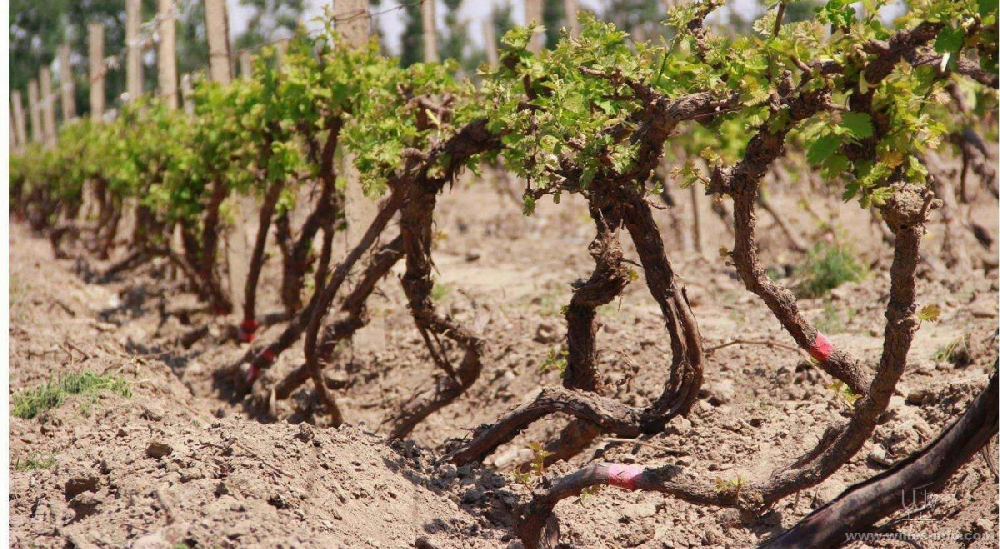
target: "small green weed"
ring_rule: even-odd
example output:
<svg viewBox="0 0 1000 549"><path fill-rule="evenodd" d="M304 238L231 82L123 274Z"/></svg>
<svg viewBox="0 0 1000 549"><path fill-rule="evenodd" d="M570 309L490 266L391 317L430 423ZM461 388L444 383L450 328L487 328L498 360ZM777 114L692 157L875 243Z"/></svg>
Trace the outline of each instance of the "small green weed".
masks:
<svg viewBox="0 0 1000 549"><path fill-rule="evenodd" d="M943 363L949 363L958 366L965 366L971 363L972 359L967 335L961 335L937 349L931 357L932 360Z"/></svg>
<svg viewBox="0 0 1000 549"><path fill-rule="evenodd" d="M433 287L431 293L431 297L434 302L439 302L449 295L450 289L447 285L435 283Z"/></svg>
<svg viewBox="0 0 1000 549"><path fill-rule="evenodd" d="M25 289L22 279L17 275L12 275L9 280L9 305L10 309L14 309L23 299L25 293Z"/></svg>
<svg viewBox="0 0 1000 549"><path fill-rule="evenodd" d="M867 269L860 263L853 250L849 246L836 242L827 242L823 241L818 244L809 252L807 257L797 270L798 281L795 286L796 295L801 298L814 298L819 297L847 282L858 281L864 278Z"/></svg>
<svg viewBox="0 0 1000 549"><path fill-rule="evenodd" d="M568 354L566 350L554 350L550 349L540 367L540 372L545 373L552 369L555 369L559 371L561 376L565 374L565 370L567 366L567 360L566 358Z"/></svg>
<svg viewBox="0 0 1000 549"><path fill-rule="evenodd" d="M746 480L739 474L735 479L727 480L720 478L715 478L715 487L717 493L724 494L732 494L734 498L738 498L741 490Z"/></svg>
<svg viewBox="0 0 1000 549"><path fill-rule="evenodd" d="M852 405L862 396L855 393L841 380L834 380L827 388L831 390L835 393L835 397L844 401L847 405Z"/></svg>
<svg viewBox="0 0 1000 549"><path fill-rule="evenodd" d="M55 465L56 461L54 456L42 457L32 451L25 459L16 459L12 465L12 469L16 471L30 471L48 469Z"/></svg>
<svg viewBox="0 0 1000 549"><path fill-rule="evenodd" d="M576 503L583 505L590 499L600 493L602 485L595 485L589 487L582 490L578 499Z"/></svg>
<svg viewBox="0 0 1000 549"><path fill-rule="evenodd" d="M514 469L513 473L515 481L525 486L531 487L535 484L537 480L544 476L545 470L544 464L546 459L554 453L545 449L543 444L537 442L529 444L529 448L533 451L533 457L530 466L527 470Z"/></svg>
<svg viewBox="0 0 1000 549"><path fill-rule="evenodd" d="M63 404L67 395L96 395L102 392L111 392L127 398L131 396L129 381L112 376L100 375L89 372L76 372L68 374L54 382L50 381L32 389L22 390L14 395L14 407L12 413L16 417L24 419L33 419L45 410L59 407Z"/></svg>

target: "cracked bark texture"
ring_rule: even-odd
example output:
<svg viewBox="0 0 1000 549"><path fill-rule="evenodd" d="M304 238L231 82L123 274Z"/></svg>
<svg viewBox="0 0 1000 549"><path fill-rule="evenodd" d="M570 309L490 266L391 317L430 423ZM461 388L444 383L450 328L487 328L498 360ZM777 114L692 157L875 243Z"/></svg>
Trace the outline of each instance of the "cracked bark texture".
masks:
<svg viewBox="0 0 1000 549"><path fill-rule="evenodd" d="M406 402L391 420L390 438L406 437L420 421L454 401L478 379L486 346L485 340L459 324L449 316L438 313L430 296L433 288L431 249L433 226L433 215L439 189L416 182L410 186L407 202L401 212L400 227L406 261L406 270L401 281L416 327L420 331L435 362L443 372L438 374L432 387L419 392ZM457 369L450 364L445 346L441 344L439 337L450 339L465 351Z"/></svg>

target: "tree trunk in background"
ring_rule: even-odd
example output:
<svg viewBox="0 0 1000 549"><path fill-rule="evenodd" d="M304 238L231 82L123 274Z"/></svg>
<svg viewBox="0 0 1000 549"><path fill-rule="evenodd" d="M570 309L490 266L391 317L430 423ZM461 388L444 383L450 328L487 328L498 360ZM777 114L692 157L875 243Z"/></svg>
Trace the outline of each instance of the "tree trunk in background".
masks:
<svg viewBox="0 0 1000 549"><path fill-rule="evenodd" d="M186 74L182 76L180 81L183 104L184 109L187 115L193 117L194 113L193 93L190 75Z"/></svg>
<svg viewBox="0 0 1000 549"><path fill-rule="evenodd" d="M248 51L244 51L240 53L239 60L240 76L244 79L248 80L252 77L253 65L253 61L251 53Z"/></svg>
<svg viewBox="0 0 1000 549"><path fill-rule="evenodd" d="M694 249L698 254L704 255L704 242L701 219L702 204L705 200L697 185L692 185L690 188L692 213L692 238Z"/></svg>
<svg viewBox="0 0 1000 549"><path fill-rule="evenodd" d="M354 164L354 154L344 154L342 172L347 181L345 192L344 211L347 222L347 231L346 238L348 250L355 248L368 227L375 218L377 211L375 200L365 196L360 181L360 176ZM342 35L347 45L351 47L364 47L370 38L370 21L368 17L355 15L368 13L369 0L338 0L336 13L346 19L337 22L337 29ZM352 347L356 350L374 350L383 348L385 344L385 327L384 318L373 316L367 328L359 331L351 341Z"/></svg>

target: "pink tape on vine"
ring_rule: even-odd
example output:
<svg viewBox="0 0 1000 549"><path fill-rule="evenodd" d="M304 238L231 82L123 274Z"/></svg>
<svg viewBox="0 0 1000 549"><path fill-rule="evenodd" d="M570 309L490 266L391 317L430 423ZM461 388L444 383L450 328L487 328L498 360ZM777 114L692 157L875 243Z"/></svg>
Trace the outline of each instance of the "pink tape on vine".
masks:
<svg viewBox="0 0 1000 549"><path fill-rule="evenodd" d="M273 364L277 358L275 354L269 346L261 352L260 357L269 365Z"/></svg>
<svg viewBox="0 0 1000 549"><path fill-rule="evenodd" d="M808 350L810 356L819 361L823 361L829 358L833 352L833 345L825 335L817 331L816 336L811 346Z"/></svg>
<svg viewBox="0 0 1000 549"><path fill-rule="evenodd" d="M240 324L239 331L239 338L241 342L248 343L254 342L255 333L259 325L254 319L249 319L244 321Z"/></svg>
<svg viewBox="0 0 1000 549"><path fill-rule="evenodd" d="M644 471L643 467L637 465L609 464L608 467L609 481L609 485L629 490L635 490L637 481Z"/></svg>

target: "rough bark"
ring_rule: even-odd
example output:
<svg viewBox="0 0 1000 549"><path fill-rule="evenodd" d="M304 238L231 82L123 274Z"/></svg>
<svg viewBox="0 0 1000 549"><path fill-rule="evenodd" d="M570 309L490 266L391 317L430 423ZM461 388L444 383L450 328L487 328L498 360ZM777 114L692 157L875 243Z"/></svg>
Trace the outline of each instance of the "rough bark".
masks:
<svg viewBox="0 0 1000 549"><path fill-rule="evenodd" d="M402 208L400 224L406 261L406 270L401 282L409 303L411 314L435 362L443 372L438 374L431 388L420 391L404 404L392 420L391 438L406 437L420 421L454 401L477 380L482 368L482 359L486 345L483 339L458 323L449 316L439 314L431 298L433 287L431 249L433 230L433 217L438 189L432 185L424 185L416 182L410 186L406 205ZM440 341L441 336L449 339L465 350L457 369L452 366L447 355L447 350Z"/></svg>
<svg viewBox="0 0 1000 549"><path fill-rule="evenodd" d="M220 222L220 214L221 206L229 193L229 186L219 177L212 183L212 189L204 217L202 221L201 246L197 263L197 270L203 292L214 314L227 314L233 311L233 303L223 288L222 281L217 269L217 262L219 243L219 237L222 229Z"/></svg>
<svg viewBox="0 0 1000 549"><path fill-rule="evenodd" d="M622 218L635 246L645 273L646 284L651 294L660 307L670 339L672 356L669 377L661 395L651 408L651 419L658 425L646 427L650 429L660 428L676 415L686 415L695 401L703 379L702 342L695 318L682 288L677 285L672 267L666 255L664 245L650 208L641 195L629 186L623 186L620 192L624 195L619 200L625 205L622 211Z"/></svg>
<svg viewBox="0 0 1000 549"><path fill-rule="evenodd" d="M734 203L735 244L732 255L737 271L746 288L761 298L798 345L814 354L823 370L843 382L856 394L864 394L868 389L869 376L860 366L857 360L841 349L834 347L830 353L816 354L817 344L827 340L799 311L796 298L790 290L771 280L758 259L758 249L756 235L756 204L761 180L769 167L783 153L785 137L792 124L781 131L769 131L766 124L750 141L744 158L729 170L716 170L709 187L709 192L726 192L732 196ZM828 96L823 90L801 94L783 101L792 121L797 122L811 117L828 103Z"/></svg>
<svg viewBox="0 0 1000 549"><path fill-rule="evenodd" d="M320 291L315 292L309 304L298 312L283 332L269 344L250 351L239 362L223 371L223 375L237 370L240 365L249 361L248 381L252 383L259 374L259 370L268 368L286 350L300 338L312 321L314 316L314 311L322 309L324 314L354 266L374 243L402 204L401 194L393 191L383 204L375 220L368 228L364 236L345 258L334 270L329 280Z"/></svg>
<svg viewBox="0 0 1000 549"><path fill-rule="evenodd" d="M291 330L295 340L305 330L305 353L306 363L313 378L317 383L317 391L322 399L325 394L325 386L322 382L317 349L319 331L323 320L339 289L346 279L351 269L368 249L374 244L403 202L403 194L394 189L358 243L345 259L334 271L329 282L314 294L314 301L307 309L308 315L300 315L301 322L297 322L295 326L290 326L286 333ZM331 415L331 422L338 426L343 420L332 399L326 398L325 403ZM263 357L264 353L254 360L253 366L258 364L258 358L262 358L269 364L278 351L268 347L273 357Z"/></svg>
<svg viewBox="0 0 1000 549"><path fill-rule="evenodd" d="M915 315L915 274L920 242L928 209L932 204L928 195L900 185L883 210L887 221L896 236L896 247L890 273L890 299L887 308L883 350L877 373L867 394L856 403L854 414L846 426L835 426L827 430L819 444L793 463L778 469L761 481L751 481L722 489L700 482L674 465L655 469L630 468L627 484L609 474L607 465L594 465L553 481L536 492L524 513L520 534L527 547L552 546L546 544L558 539L558 527L551 515L556 503L594 484L612 484L626 489L659 491L693 503L733 507L759 513L782 498L820 483L855 455L872 434L878 418L885 410L906 364L906 356L918 325Z"/></svg>
<svg viewBox="0 0 1000 549"><path fill-rule="evenodd" d="M350 339L357 330L368 324L365 308L367 300L373 292L378 282L384 278L392 268L403 256L402 238L398 237L372 253L372 257L359 282L341 304L340 311L345 316L324 327L318 347L321 364L329 361L339 344L343 341ZM286 399L311 376L306 365L302 365L291 372L275 386L275 399Z"/></svg>
<svg viewBox="0 0 1000 549"><path fill-rule="evenodd" d="M257 288L265 259L266 245L267 238L276 204L284 185L274 182L264 198L259 215L259 224L254 246L249 264L249 269L244 289L244 324L252 323L253 327L247 326L246 333L251 342L257 325L256 318L256 306Z"/></svg>

